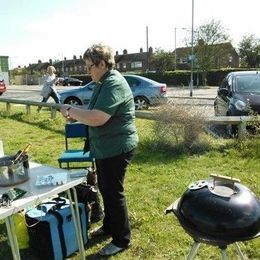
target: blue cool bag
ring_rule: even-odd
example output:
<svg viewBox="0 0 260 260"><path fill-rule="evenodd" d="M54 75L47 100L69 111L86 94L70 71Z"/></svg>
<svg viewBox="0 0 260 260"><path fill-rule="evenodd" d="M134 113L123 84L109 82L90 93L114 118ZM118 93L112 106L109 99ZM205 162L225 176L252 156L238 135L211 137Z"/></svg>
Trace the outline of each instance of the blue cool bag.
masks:
<svg viewBox="0 0 260 260"><path fill-rule="evenodd" d="M72 216L69 202L67 199L59 197L38 205L37 207L27 211L25 216L28 228L29 236L29 245L31 250L40 258L59 260L64 259L78 250L78 247L75 230ZM84 244L87 244L87 222L86 209L84 203L79 203L79 209L81 222L81 226Z"/></svg>

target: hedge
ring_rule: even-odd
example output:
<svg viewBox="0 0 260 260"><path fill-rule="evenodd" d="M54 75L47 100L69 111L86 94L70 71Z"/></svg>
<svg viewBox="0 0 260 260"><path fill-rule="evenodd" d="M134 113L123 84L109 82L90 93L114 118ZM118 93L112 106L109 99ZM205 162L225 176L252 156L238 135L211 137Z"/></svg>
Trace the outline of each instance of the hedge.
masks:
<svg viewBox="0 0 260 260"><path fill-rule="evenodd" d="M186 70L176 70L178 71L156 72L139 72L134 74L138 75L143 76L156 81L165 83L169 86L189 86L191 74L191 72ZM207 72L206 85L211 86L219 86L225 76L229 73L235 71L251 70L246 68L226 68L228 69L211 70ZM202 81L202 71L193 71L193 86L201 86L205 85ZM91 81L90 75L85 74L81 75L70 75L83 81L83 84L86 84ZM257 69L251 69L252 71ZM130 73L133 74L133 72Z"/></svg>

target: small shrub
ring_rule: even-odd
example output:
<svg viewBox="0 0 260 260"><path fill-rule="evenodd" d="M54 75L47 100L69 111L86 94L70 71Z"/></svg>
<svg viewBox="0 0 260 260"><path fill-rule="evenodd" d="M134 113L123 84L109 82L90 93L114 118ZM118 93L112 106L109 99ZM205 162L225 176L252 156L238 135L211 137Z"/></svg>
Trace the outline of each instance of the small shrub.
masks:
<svg viewBox="0 0 260 260"><path fill-rule="evenodd" d="M176 151L183 152L193 153L194 150L198 151L202 149L203 145L206 149L206 143L202 141L200 137L204 131L204 120L203 113L197 109L191 106L175 105L168 104L156 112L157 119L154 125L154 145L158 148L167 150L172 149Z"/></svg>

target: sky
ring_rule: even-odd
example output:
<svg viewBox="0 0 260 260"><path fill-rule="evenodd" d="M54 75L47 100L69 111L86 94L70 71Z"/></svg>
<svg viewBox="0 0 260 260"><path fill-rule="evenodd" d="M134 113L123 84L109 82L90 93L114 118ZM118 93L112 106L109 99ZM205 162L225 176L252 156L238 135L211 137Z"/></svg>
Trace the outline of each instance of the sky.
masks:
<svg viewBox="0 0 260 260"><path fill-rule="evenodd" d="M148 39L148 45L155 49L161 49L172 52L175 48L175 29L176 27L176 48L184 46L184 38L187 38L187 31L192 29L192 0L91 0L0 0L0 56L9 56L9 65L11 69L20 66L27 66L31 63L35 63L39 61L60 60L64 58L72 59L75 54L78 58L92 44L101 42L108 45L121 54L125 48L130 53L139 52L141 47L146 52ZM260 27L258 22L260 6L260 0L194 0L194 30L201 25L208 23L213 19L220 22L229 36L233 45L237 47L242 38L247 35L253 34L255 38L260 38ZM148 27L148 38L146 32ZM188 28L188 30L181 29Z"/></svg>

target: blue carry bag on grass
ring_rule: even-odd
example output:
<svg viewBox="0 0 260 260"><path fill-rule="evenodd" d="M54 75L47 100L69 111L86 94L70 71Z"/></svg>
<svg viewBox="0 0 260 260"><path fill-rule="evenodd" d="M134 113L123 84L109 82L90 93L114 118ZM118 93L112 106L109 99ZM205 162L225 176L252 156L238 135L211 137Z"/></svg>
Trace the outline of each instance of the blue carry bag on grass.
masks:
<svg viewBox="0 0 260 260"><path fill-rule="evenodd" d="M26 212L25 216L29 235L29 246L33 253L40 258L47 259L62 260L69 256L78 250L78 245L72 216L70 207L69 200L64 198L59 197L43 203L32 209ZM85 245L87 242L87 222L86 209L84 203L78 203L80 216L83 241Z"/></svg>

